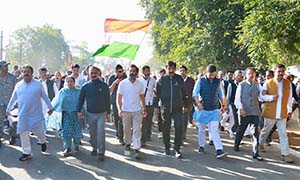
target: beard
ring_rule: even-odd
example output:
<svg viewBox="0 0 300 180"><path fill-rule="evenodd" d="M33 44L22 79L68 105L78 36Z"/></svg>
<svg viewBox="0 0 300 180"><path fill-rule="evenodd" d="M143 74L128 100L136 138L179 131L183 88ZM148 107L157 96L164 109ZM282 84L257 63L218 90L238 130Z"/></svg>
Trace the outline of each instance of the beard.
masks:
<svg viewBox="0 0 300 180"><path fill-rule="evenodd" d="M129 79L132 80L136 80L136 75L131 73L129 75Z"/></svg>

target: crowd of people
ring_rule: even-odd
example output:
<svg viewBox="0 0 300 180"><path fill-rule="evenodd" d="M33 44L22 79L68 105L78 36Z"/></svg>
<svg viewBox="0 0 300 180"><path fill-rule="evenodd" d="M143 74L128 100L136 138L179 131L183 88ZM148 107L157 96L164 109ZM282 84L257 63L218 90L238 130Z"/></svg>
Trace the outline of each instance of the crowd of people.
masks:
<svg viewBox="0 0 300 180"><path fill-rule="evenodd" d="M58 71L51 75L45 67L38 69L38 77L33 77L34 70L29 64L19 68L15 66L12 73L8 72L9 63L4 60L0 60L0 135L1 139L6 120L13 116L18 118L17 123L7 123L9 127L10 144L15 145L18 134L21 140L22 154L18 160L23 161L31 158L30 134L36 135L42 152L47 151L46 130L50 127L59 131L63 140L63 155L67 156L74 152L80 151L81 138L83 138L82 129L87 127L90 133L91 155L97 156L102 162L105 158L105 122L111 119L110 114L112 115L117 137L124 148L124 155L130 156L132 152L135 159L141 159L140 148L147 148L147 142L151 140L153 122L157 120L158 130L158 138L163 140L165 155L172 155L178 158L182 158L181 148L187 137L187 126L196 127L198 131L198 154L205 154L206 136L206 128L208 128L209 144L214 145L218 159L227 155L223 147L219 131L227 131L229 138L234 139L234 151L239 151L244 136L250 136L252 144L252 157L257 160L264 160L260 153L265 151L264 144L270 145L272 134L277 128L279 136L282 160L290 163L294 161L289 155L289 144L286 130L287 122L292 116L293 111L299 107L299 102L300 85L294 84L293 77L286 74L284 65L280 64L276 65L273 70L268 70L263 74L258 74L254 67L248 67L245 71L239 70L226 72L222 70L218 71L216 66L211 64L207 66L204 73L199 75L194 79L188 75L188 69L184 65L178 68L174 62L169 61L157 76L151 76L151 70L149 66L143 65L140 76L139 68L135 65L130 65L127 75L122 65L115 66L115 73L109 78L101 78L101 70L96 66L90 66L81 75L79 64L72 65L71 71L64 76ZM172 124L175 130L174 143L170 142ZM17 115L11 112L17 109ZM57 112L61 115L53 115Z"/></svg>

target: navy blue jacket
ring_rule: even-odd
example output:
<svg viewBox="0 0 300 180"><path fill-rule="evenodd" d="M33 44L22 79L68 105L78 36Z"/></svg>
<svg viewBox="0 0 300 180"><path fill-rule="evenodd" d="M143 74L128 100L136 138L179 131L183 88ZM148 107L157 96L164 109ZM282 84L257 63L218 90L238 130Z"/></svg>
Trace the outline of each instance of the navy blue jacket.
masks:
<svg viewBox="0 0 300 180"><path fill-rule="evenodd" d="M80 112L84 103L85 99L86 100L87 106L87 112L92 113L101 113L106 112L110 115L110 93L108 85L100 80L89 80L89 81L85 83L82 87L80 91L79 103L78 104L77 111Z"/></svg>

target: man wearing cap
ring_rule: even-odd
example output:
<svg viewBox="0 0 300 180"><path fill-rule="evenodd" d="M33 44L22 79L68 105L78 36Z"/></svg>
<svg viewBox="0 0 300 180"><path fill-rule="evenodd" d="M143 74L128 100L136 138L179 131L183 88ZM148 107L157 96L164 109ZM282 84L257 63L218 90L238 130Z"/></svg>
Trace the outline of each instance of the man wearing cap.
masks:
<svg viewBox="0 0 300 180"><path fill-rule="evenodd" d="M11 64L4 60L1 60L0 63L0 138L2 137L3 129L4 122L6 118L5 115L6 111L5 113L6 108L11 96L15 86L17 82L16 76L8 72L8 65ZM15 144L15 136L16 138L15 130L15 126L11 126L10 131L11 138L10 140L10 144ZM0 147L1 145L1 138L0 140Z"/></svg>

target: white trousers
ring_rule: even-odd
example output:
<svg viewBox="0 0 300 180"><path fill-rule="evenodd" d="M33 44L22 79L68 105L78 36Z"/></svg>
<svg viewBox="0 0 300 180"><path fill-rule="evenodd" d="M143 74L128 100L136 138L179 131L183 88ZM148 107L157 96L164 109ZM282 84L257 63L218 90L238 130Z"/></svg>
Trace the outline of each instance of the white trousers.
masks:
<svg viewBox="0 0 300 180"><path fill-rule="evenodd" d="M30 133L29 131L25 131L20 134L21 145L22 149L22 153L25 154L31 154L31 150L30 137ZM41 144L45 143L46 141L45 131L44 130L40 132L33 132L38 138Z"/></svg>
<svg viewBox="0 0 300 180"><path fill-rule="evenodd" d="M264 118L264 126L262 130L261 131L259 139L259 144L262 145L265 143L266 139L274 125L276 124L278 130L279 138L281 149L281 155L283 155L285 156L289 154L289 148L288 137L286 131L286 119L279 119L275 120L266 118Z"/></svg>
<svg viewBox="0 0 300 180"><path fill-rule="evenodd" d="M233 131L231 130L234 124L234 117L232 107L230 104L228 107L229 108L229 112L228 113L224 112L222 115L222 118L220 122L221 124L221 126L225 127L226 121L228 119L229 119L228 130L229 131Z"/></svg>
<svg viewBox="0 0 300 180"><path fill-rule="evenodd" d="M226 122L229 117L229 114L226 112L225 112L221 114L221 118L220 122L222 126L225 126Z"/></svg>
<svg viewBox="0 0 300 180"><path fill-rule="evenodd" d="M206 136L206 132L205 131L206 125L208 125L208 130L215 147L216 150L223 150L223 147L218 130L219 122L220 121L213 121L209 122L207 123L209 124L197 123L198 129L198 139L199 147L205 147L206 142L205 140Z"/></svg>
<svg viewBox="0 0 300 180"><path fill-rule="evenodd" d="M126 145L131 143L131 142L133 143L133 147L135 150L139 150L141 147L141 132L143 116L143 113L139 111L140 112L124 112L123 115L123 121L124 137L124 141ZM132 127L132 132L131 130Z"/></svg>

